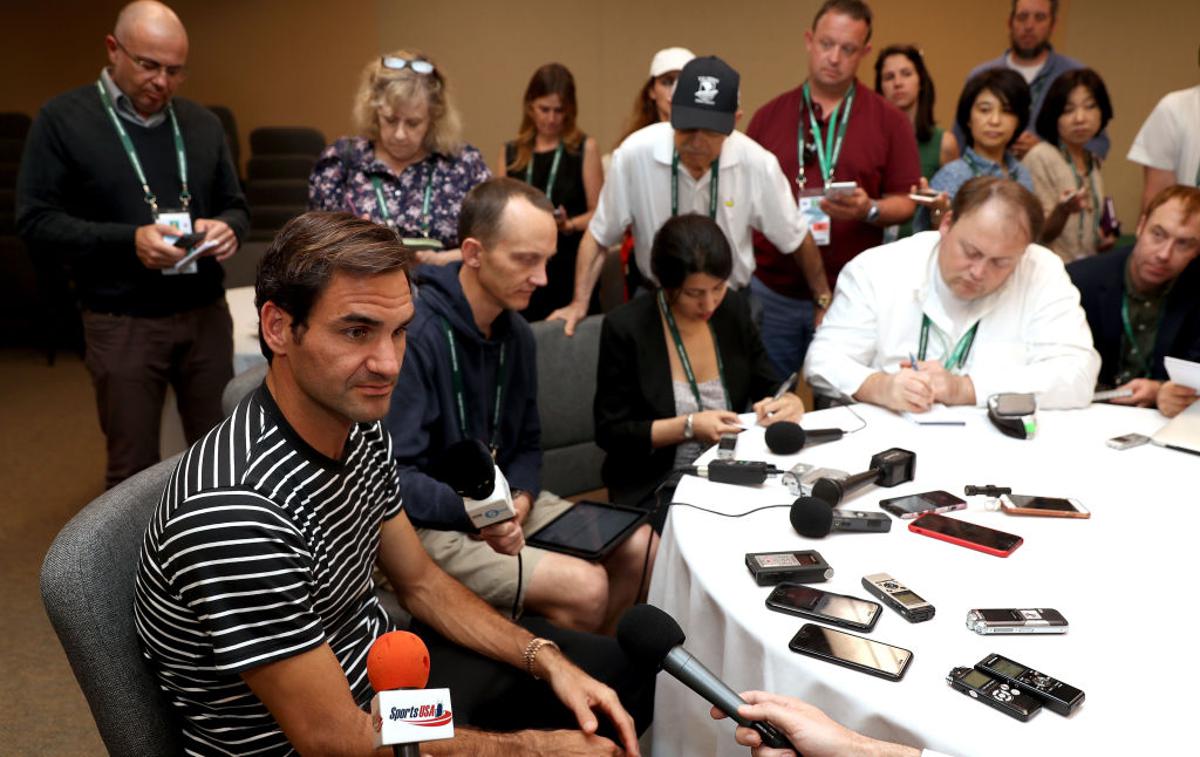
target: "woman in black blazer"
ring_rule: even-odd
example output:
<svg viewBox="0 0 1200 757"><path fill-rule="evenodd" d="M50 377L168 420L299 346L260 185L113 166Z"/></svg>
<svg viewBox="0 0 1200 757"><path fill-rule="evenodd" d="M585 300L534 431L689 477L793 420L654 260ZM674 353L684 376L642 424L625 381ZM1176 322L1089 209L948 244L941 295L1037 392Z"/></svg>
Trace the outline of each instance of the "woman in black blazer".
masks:
<svg viewBox="0 0 1200 757"><path fill-rule="evenodd" d="M607 314L602 324L594 414L597 444L607 452L601 474L612 502L645 507L652 507L654 491L677 467L691 464L704 448L718 441L722 434L740 431L736 414L753 408L763 426L782 420L798 421L805 411L801 399L791 392L776 401L770 398L780 383L772 368L751 315L746 293L728 293L727 281L732 269L732 251L718 224L704 216L689 214L670 218L655 235L651 253L651 268L661 287L651 296L640 296Z"/></svg>

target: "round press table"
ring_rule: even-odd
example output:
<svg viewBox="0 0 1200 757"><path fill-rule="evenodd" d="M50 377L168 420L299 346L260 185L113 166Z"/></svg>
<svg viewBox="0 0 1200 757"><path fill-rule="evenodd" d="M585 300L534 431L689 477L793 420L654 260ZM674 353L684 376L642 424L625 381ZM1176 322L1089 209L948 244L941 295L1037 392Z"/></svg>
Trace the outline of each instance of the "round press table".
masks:
<svg viewBox="0 0 1200 757"><path fill-rule="evenodd" d="M1200 457L1148 444L1120 452L1105 446L1105 439L1132 431L1151 435L1166 422L1158 411L1103 405L1072 411L1040 411L1038 433L1032 441L1007 438L990 425L982 408L954 408L964 426L921 426L883 409L857 405L806 414L805 428L866 426L836 442L814 445L788 457L769 454L761 426L748 429L738 438L737 459L769 461L785 470L799 461L854 473L865 470L873 453L896 446L916 452L916 479L895 488L865 487L847 496L844 509L878 510L878 500L940 488L962 497L965 484L1009 485L1014 493L1077 498L1092 514L1090 519L1020 517L986 509L987 497L968 497L968 508L948 515L1023 536L1026 542L1004 559L910 532L907 520L893 519L890 533L835 533L823 539L805 539L792 530L786 507L730 518L675 504L669 510L648 599L676 618L687 635L686 648L735 690L764 689L802 698L845 725L870 736L958 755L1194 754L1200 664L1195 557L1200 551ZM814 587L873 600L860 583L864 575L886 571L937 607L934 619L912 625L886 606L873 632L859 634L913 651L913 660L901 682L888 681L791 652L787 644L806 619L770 611L763 604L771 588L756 586L743 561L747 552L817 549L834 568L833 578ZM1087 701L1068 719L1044 708L1026 724L951 689L944 677L954 666L970 667L994 651L1084 690ZM653 757L748 754L733 741L731 721L711 721L707 703L666 674L659 676L653 734ZM689 475L680 482L674 500L733 514L793 500L777 475L758 488L718 484ZM1058 608L1071 624L1065 635L980 636L963 624L969 608Z"/></svg>

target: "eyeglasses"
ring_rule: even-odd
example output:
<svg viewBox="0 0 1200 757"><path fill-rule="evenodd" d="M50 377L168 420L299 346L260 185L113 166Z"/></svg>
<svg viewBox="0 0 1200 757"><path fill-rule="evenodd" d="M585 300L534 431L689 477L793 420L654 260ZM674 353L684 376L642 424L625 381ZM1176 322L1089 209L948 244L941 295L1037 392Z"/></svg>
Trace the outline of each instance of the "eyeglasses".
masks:
<svg viewBox="0 0 1200 757"><path fill-rule="evenodd" d="M428 75L434 73L435 67L431 62L421 59L406 59L401 57L391 56L383 56L381 59L381 65L385 68L392 70L402 70L407 67L415 73L423 75Z"/></svg>
<svg viewBox="0 0 1200 757"><path fill-rule="evenodd" d="M167 77L174 79L181 78L186 75L186 67L182 65L165 65L151 59L135 55L131 52L114 36L114 41L118 48L145 73L156 77L160 71Z"/></svg>

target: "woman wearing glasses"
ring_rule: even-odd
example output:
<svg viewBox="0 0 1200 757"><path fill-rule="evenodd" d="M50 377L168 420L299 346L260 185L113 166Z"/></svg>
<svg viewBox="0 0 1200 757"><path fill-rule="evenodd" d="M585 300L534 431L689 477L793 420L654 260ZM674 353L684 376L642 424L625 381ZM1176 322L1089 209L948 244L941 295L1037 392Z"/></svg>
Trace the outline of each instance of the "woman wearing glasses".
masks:
<svg viewBox="0 0 1200 757"><path fill-rule="evenodd" d="M389 226L414 249L420 262L441 265L459 260L457 222L463 198L471 188L491 177L481 152L462 141L460 116L453 105L444 76L427 56L415 51L400 50L368 63L364 71L352 114L360 136L341 138L320 155L309 180L309 209L347 212Z"/></svg>
<svg viewBox="0 0 1200 757"><path fill-rule="evenodd" d="M546 274L548 283L536 290L523 314L528 321L542 320L553 311L570 303L574 294L575 262L579 243L597 204L603 180L603 175L595 139L585 135L576 124L577 109L574 79L569 70L560 64L552 63L540 67L533 75L524 94L522 118L517 139L504 144L502 172L544 191L554 205L558 232L557 254L547 264Z"/></svg>
<svg viewBox="0 0 1200 757"><path fill-rule="evenodd" d="M655 235L651 251L651 269L661 285L654 295L637 297L607 314L602 324L594 414L597 444L607 452L601 474L612 501L642 507L653 505L654 490L679 467L692 464L703 449L717 442L723 434L740 432L738 414L752 409L763 426L783 420L798 421L805 411L800 397L789 392L773 400L779 382L750 313L748 297L727 291L734 258L728 240L717 224L704 215L688 214L671 217Z"/></svg>

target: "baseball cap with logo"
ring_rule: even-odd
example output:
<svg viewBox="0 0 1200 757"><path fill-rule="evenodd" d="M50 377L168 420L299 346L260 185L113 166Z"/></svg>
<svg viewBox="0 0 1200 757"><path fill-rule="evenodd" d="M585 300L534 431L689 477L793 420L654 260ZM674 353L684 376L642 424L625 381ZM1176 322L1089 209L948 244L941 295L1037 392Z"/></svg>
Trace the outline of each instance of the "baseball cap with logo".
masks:
<svg viewBox="0 0 1200 757"><path fill-rule="evenodd" d="M676 130L693 129L703 129L728 135L733 131L738 104L740 76L737 72L716 56L694 58L684 66L677 81L671 102L671 124Z"/></svg>

